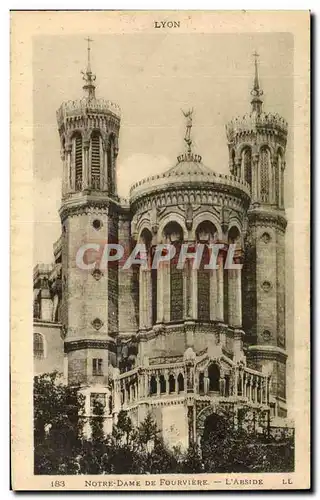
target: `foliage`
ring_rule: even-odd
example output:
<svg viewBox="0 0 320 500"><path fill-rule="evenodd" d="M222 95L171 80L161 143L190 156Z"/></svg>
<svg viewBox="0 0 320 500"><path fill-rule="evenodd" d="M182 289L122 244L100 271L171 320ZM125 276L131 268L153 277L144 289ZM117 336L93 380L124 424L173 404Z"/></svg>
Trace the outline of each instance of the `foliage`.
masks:
<svg viewBox="0 0 320 500"><path fill-rule="evenodd" d="M34 453L36 474L133 474L186 473L217 472L269 472L294 471L294 442L292 437L281 436L278 440L268 434L257 434L257 428L263 415L253 415L249 408L243 410L241 420L235 425L234 414L230 409L222 407L218 415L214 414L207 419L201 442L201 448L194 443L184 452L179 448L168 449L150 412L136 428L127 413L120 410L111 434L106 436L104 432L104 407L97 401L94 411L94 416L90 417L91 439L84 435L83 428L85 421L83 415L84 399L79 392L79 388L64 385L58 372L34 377Z"/></svg>
<svg viewBox="0 0 320 500"><path fill-rule="evenodd" d="M60 474L66 469L72 473L77 469L76 457L81 447L82 428L81 413L83 406L83 398L79 392L77 387L71 387L63 384L61 375L57 372L36 376L34 380L34 447L35 445L34 463L35 473Z"/></svg>

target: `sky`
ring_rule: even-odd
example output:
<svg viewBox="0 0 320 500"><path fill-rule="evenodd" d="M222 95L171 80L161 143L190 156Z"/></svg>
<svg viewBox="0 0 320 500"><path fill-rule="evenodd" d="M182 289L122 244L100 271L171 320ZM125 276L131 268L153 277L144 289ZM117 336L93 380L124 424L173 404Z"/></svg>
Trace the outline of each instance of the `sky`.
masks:
<svg viewBox="0 0 320 500"><path fill-rule="evenodd" d="M131 184L149 175L160 172L175 164L177 155L182 152L185 122L180 109L194 108L192 133L194 144L194 151L202 156L203 163L215 172L228 173L228 151L225 130L226 123L235 116L241 116L250 110L250 92L253 82L254 66L252 53L256 51L260 54L259 71L261 86L264 92L264 111L278 113L288 121L289 125L285 178L285 202L288 221L286 244L287 291L293 288L292 253L293 234L291 222L293 199L293 78L293 36L289 33L231 34L117 34L101 36L87 33L93 39L91 55L92 70L97 75L96 96L118 103L122 111L117 168L119 195L127 197ZM34 263L53 261L52 244L60 235L60 222L58 214L61 198L62 163L60 159L60 145L55 113L63 101L78 99L83 96L81 71L86 67L86 41L80 36L35 36L33 46L33 111L34 135ZM293 294L287 293L287 332L293 331Z"/></svg>
<svg viewBox="0 0 320 500"><path fill-rule="evenodd" d="M153 35L126 34L99 36L90 35L94 40L92 44L92 69L97 74L96 95L116 102L122 109L120 137L120 147L117 167L119 194L126 197L131 184L150 174L161 172L175 163L177 155L182 151L185 121L180 109L194 108L192 132L195 152L201 154L204 164L218 172L228 172L228 154L225 125L232 117L243 114L249 110L250 90L252 86L254 69L252 53L257 50L260 55L259 72L265 100L264 109L269 112L277 112L291 124L293 120L293 90L292 86L293 64L293 39L288 33L248 35L175 34ZM61 196L62 163L60 159L60 146L56 120L56 111L63 101L81 98L83 94L81 72L86 66L86 41L80 36L41 36L34 39L33 73L34 77L34 140L35 240L40 243L34 246L34 261L50 262L52 258L52 241L60 236L60 224L58 214ZM286 193L286 206L290 209L292 193ZM291 149L289 136L287 163L290 164ZM285 173L290 176L290 168Z"/></svg>

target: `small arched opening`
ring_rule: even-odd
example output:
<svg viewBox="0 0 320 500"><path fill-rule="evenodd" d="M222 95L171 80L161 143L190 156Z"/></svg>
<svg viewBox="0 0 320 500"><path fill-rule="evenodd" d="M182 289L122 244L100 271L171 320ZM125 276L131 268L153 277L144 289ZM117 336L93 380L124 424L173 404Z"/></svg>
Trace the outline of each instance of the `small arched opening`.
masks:
<svg viewBox="0 0 320 500"><path fill-rule="evenodd" d="M173 221L166 225L164 229L164 236L166 241L175 247L176 252L174 257L170 261L170 317L171 321L179 321L183 319L183 269L177 268L183 239L183 231L181 227L177 222Z"/></svg>
<svg viewBox="0 0 320 500"><path fill-rule="evenodd" d="M170 373L169 380L169 393L174 393L175 391L175 379L173 375L171 374Z"/></svg>
<svg viewBox="0 0 320 500"><path fill-rule="evenodd" d="M35 333L34 336L33 341L33 345L34 357L37 359L44 359L45 355L45 350L44 339L43 335L39 333Z"/></svg>
<svg viewBox="0 0 320 500"><path fill-rule="evenodd" d="M196 238L197 244L204 245L201 261L198 268L197 285L197 302L198 310L197 312L198 320L206 321L210 321L210 280L211 270L206 268L210 261L210 249L209 245L216 239L217 229L211 221L205 221L200 223L196 230Z"/></svg>
<svg viewBox="0 0 320 500"><path fill-rule="evenodd" d="M178 376L177 383L178 381L178 393L180 393L184 391L184 378L182 374L180 373Z"/></svg>
<svg viewBox="0 0 320 500"><path fill-rule="evenodd" d="M166 381L164 376L162 374L159 379L160 388L160 392L161 394L166 393Z"/></svg>
<svg viewBox="0 0 320 500"><path fill-rule="evenodd" d="M153 395L157 394L157 381L155 376L151 376L150 381L150 394Z"/></svg>
<svg viewBox="0 0 320 500"><path fill-rule="evenodd" d="M220 371L220 370L219 366L215 363L213 363L209 366L208 370L209 386L209 391L212 392L219 392Z"/></svg>

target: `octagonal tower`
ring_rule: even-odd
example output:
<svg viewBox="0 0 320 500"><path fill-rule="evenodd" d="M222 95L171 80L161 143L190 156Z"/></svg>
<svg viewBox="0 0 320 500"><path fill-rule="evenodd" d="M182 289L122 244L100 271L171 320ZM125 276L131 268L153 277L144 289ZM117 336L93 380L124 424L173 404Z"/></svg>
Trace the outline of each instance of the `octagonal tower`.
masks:
<svg viewBox="0 0 320 500"><path fill-rule="evenodd" d="M285 232L287 223L284 208L284 180L285 156L288 130L286 121L280 115L263 112L263 93L259 82L257 54L255 54L255 73L253 87L251 93L251 112L242 117L233 119L226 128L229 152L229 164L231 172L239 178L246 180L250 184L251 196L251 204L248 211L248 232L246 238L243 274L243 326L247 335L248 361L256 368L272 372L271 392L274 398L273 402L275 415L286 416L285 393L286 382L285 323Z"/></svg>
<svg viewBox="0 0 320 500"><path fill-rule="evenodd" d="M62 312L61 316L65 341L65 351L68 361L68 381L78 383L91 388L93 393L99 396L100 400L106 397L109 367L116 364L116 354L115 337L118 326L118 306L117 299L118 277L117 268L100 269L99 263L94 261L99 254L94 252L88 260L82 254L82 261L89 266L80 269L76 257L83 245L94 244L103 245L108 242L118 242L118 222L119 202L116 183L116 162L118 151L118 141L120 126L120 110L118 106L95 95L95 76L92 72L90 58L90 46L88 46L88 57L87 70L83 72L84 86L84 96L78 100L63 103L57 112L58 129L60 137L63 169L62 202L60 212L62 227Z"/></svg>

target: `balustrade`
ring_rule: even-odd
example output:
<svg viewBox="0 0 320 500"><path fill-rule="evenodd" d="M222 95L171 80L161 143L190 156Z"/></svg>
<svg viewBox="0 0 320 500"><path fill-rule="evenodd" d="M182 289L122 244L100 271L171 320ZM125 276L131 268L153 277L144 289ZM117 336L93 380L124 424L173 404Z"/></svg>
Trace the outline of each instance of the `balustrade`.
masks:
<svg viewBox="0 0 320 500"><path fill-rule="evenodd" d="M126 407L136 403L141 399L167 397L175 397L189 393L201 396L234 398L238 398L256 404L268 404L269 384L268 378L254 370L241 366L227 372L219 369L219 365L214 363L200 372L193 366L181 365L161 367L148 367L142 370L137 369L121 374L115 383L115 387L120 393L121 405Z"/></svg>

